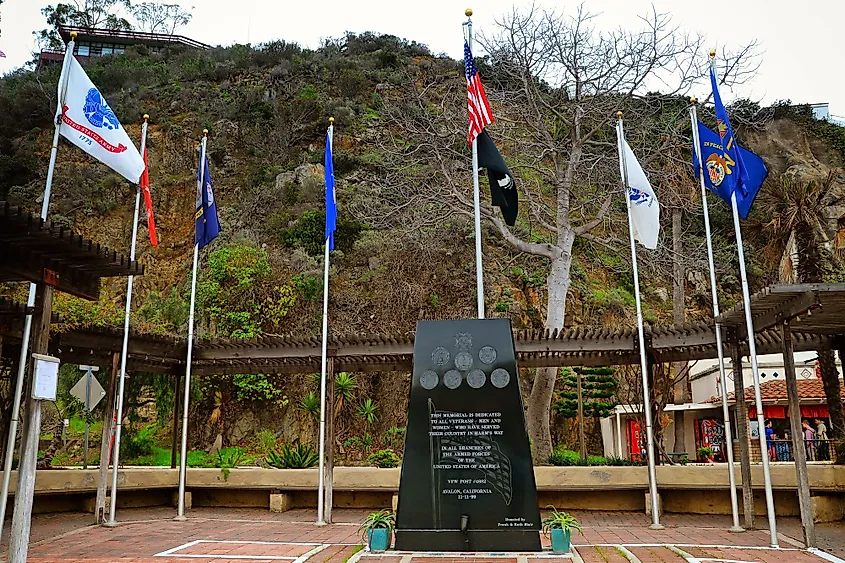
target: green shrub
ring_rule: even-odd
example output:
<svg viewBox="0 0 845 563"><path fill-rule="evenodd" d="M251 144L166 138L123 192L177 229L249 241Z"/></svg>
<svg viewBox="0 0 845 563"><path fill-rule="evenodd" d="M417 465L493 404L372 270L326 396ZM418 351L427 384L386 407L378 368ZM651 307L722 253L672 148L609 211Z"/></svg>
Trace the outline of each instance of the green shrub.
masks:
<svg viewBox="0 0 845 563"><path fill-rule="evenodd" d="M368 457L368 463L372 464L380 468L390 468L397 467L400 462L400 458L393 450L388 448L379 451L372 454Z"/></svg>
<svg viewBox="0 0 845 563"><path fill-rule="evenodd" d="M256 440L258 445L258 449L266 456L275 449L276 441L275 433L270 430L261 430L257 435Z"/></svg>
<svg viewBox="0 0 845 563"><path fill-rule="evenodd" d="M638 466L645 465L644 461L633 460L621 457L611 456L606 458L606 465L611 466Z"/></svg>
<svg viewBox="0 0 845 563"><path fill-rule="evenodd" d="M586 464L582 460L580 454L577 452L561 448L556 448L549 458L549 463L556 466L573 466L582 465Z"/></svg>
<svg viewBox="0 0 845 563"><path fill-rule="evenodd" d="M244 457L244 452L242 448L237 447L233 448L226 448L218 451L218 455L217 466L220 468L225 480L227 480L231 469L236 468L242 461Z"/></svg>
<svg viewBox="0 0 845 563"><path fill-rule="evenodd" d="M144 456L150 455L154 452L155 440L154 434L157 428L152 424L145 427L136 433L126 432L121 436L120 453L121 457L125 460L133 459Z"/></svg>
<svg viewBox="0 0 845 563"><path fill-rule="evenodd" d="M270 452L267 459L267 463L272 467L280 469L298 469L309 468L317 465L319 460L317 455L310 445L298 444L292 447L288 444L284 444L281 451L277 450Z"/></svg>
<svg viewBox="0 0 845 563"><path fill-rule="evenodd" d="M394 427L389 428L385 435L385 442L393 447L401 441L399 440L403 440L406 432L406 427Z"/></svg>
<svg viewBox="0 0 845 563"><path fill-rule="evenodd" d="M607 459L603 456L588 456L587 464L591 466L598 466L607 465Z"/></svg>

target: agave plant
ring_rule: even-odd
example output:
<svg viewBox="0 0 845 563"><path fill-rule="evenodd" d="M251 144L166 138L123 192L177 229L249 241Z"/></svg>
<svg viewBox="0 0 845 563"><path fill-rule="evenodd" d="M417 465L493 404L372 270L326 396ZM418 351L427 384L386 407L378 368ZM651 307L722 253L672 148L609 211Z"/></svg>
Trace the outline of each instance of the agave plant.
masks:
<svg viewBox="0 0 845 563"><path fill-rule="evenodd" d="M370 530L377 529L385 529L392 531L395 526L395 518L393 513L388 510L382 510L382 511L370 513L364 520L359 528L359 532L362 533L362 538L365 544L368 543L368 537Z"/></svg>
<svg viewBox="0 0 845 563"><path fill-rule="evenodd" d="M554 506L548 506L553 511L550 515L542 520L542 529L544 534L548 535L551 530L556 529L568 530L575 529L583 534L583 530L575 517L563 512L558 511Z"/></svg>
<svg viewBox="0 0 845 563"><path fill-rule="evenodd" d="M292 445L284 444L281 451L277 450L271 451L266 460L269 466L280 469L300 469L314 467L318 462L318 456L310 445L300 444Z"/></svg>

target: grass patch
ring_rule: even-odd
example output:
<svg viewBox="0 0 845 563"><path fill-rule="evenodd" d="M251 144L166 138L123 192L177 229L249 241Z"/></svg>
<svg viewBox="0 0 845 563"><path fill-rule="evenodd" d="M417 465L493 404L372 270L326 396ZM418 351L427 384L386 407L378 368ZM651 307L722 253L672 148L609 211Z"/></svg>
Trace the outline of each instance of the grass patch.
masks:
<svg viewBox="0 0 845 563"><path fill-rule="evenodd" d="M350 559L352 557L359 552L364 548L364 544L359 544L353 548L353 551L348 556L344 558L343 563L347 563Z"/></svg>
<svg viewBox="0 0 845 563"><path fill-rule="evenodd" d="M148 466L170 466L171 462L171 453L170 449L156 447L152 447L153 453L135 458L126 460L122 462L127 465ZM217 461L217 456L209 456L205 451L189 451L187 461L188 467L216 467ZM180 462L180 454L177 453L176 460L177 466Z"/></svg>

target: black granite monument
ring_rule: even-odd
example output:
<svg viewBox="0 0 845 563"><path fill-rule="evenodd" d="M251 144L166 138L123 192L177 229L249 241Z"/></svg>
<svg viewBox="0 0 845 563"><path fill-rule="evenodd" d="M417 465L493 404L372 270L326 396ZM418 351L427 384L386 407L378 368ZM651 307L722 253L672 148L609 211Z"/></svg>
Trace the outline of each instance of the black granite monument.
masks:
<svg viewBox="0 0 845 563"><path fill-rule="evenodd" d="M526 429L510 321L506 319L422 321L417 323L407 429L401 476L396 531L396 549L416 551L540 551L540 522L533 468Z"/></svg>

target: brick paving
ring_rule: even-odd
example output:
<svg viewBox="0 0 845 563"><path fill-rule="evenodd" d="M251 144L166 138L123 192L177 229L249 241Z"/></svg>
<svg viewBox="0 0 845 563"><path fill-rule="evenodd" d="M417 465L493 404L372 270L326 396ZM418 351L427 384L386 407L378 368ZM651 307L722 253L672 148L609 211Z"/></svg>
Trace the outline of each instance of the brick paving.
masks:
<svg viewBox="0 0 845 563"><path fill-rule="evenodd" d="M120 509L117 529L91 525L92 515L77 513L36 515L33 520L29 561L40 563L63 561L94 563L212 563L231 562L337 563L518 563L516 557L489 558L480 553L461 557L409 557L405 554L378 556L359 551L361 540L357 525L368 511L340 509L334 511L334 524L323 527L314 526L315 514L310 510L297 510L276 514L260 509L198 508L190 511L188 522L175 522L173 508ZM571 540L577 551L571 562L577 563L700 563L697 559L722 559L751 563L825 563L817 554L795 549L790 541L782 541L781 546L791 551L768 549L768 530L754 530L739 534L729 533L730 517L668 514L662 519L664 530L649 530L650 519L641 513L572 511L584 528L583 536L576 533ZM845 522L816 525L820 548L845 560ZM801 526L797 518L778 519L780 534L794 542L801 539ZM5 552L8 540L8 521L0 548ZM691 560L668 548L666 544L680 547ZM548 555L543 559L530 558L529 563L549 563Z"/></svg>

